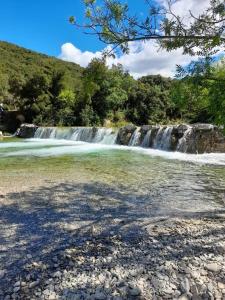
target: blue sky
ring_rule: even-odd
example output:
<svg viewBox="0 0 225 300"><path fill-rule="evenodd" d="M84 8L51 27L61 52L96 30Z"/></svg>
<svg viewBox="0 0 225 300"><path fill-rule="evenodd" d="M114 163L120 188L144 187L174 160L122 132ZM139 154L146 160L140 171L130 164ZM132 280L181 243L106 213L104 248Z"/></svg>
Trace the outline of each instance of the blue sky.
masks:
<svg viewBox="0 0 225 300"><path fill-rule="evenodd" d="M37 51L56 56L60 54L60 48L64 43L69 42L73 43L83 51L85 50L94 51L102 49L104 45L100 43L96 37L87 36L82 33L82 31L75 28L69 24L68 19L71 15L76 16L82 23L84 12L83 0L40 0L36 1L28 0L0 0L0 40L8 41ZM144 6L142 1L133 0L129 2L134 10L137 9L141 12Z"/></svg>
<svg viewBox="0 0 225 300"><path fill-rule="evenodd" d="M8 41L25 47L31 49L51 55L58 55L62 44L69 41L79 46L82 50L89 49L94 51L102 47L96 38L92 38L87 39L81 31L76 30L73 26L69 24L68 19L70 15L83 16L84 7L81 0L66 0L62 1L58 0L40 0L36 1L28 0L0 0L0 40Z"/></svg>
<svg viewBox="0 0 225 300"><path fill-rule="evenodd" d="M84 21L83 17L85 8L82 0L4 0L0 0L0 40L11 42L29 49L50 55L55 56L68 61L72 61L85 67L94 57L101 57L100 51L104 49L105 45L99 41L96 36L85 35L82 31L77 29L68 22L69 17L73 14L80 23ZM160 74L164 76L174 76L176 69L176 64L185 65L189 63L194 57L184 56L181 49L171 52L161 51L150 41L143 43L132 43L129 55L117 56L115 60L109 60L107 64L119 63L135 77L151 74ZM196 15L207 7L209 0L180 0L172 6L174 12L183 17L187 16L190 10ZM128 3L131 11L141 15L146 12L145 0L121 0ZM98 5L101 5L102 0L97 0ZM162 3L166 0L154 0Z"/></svg>

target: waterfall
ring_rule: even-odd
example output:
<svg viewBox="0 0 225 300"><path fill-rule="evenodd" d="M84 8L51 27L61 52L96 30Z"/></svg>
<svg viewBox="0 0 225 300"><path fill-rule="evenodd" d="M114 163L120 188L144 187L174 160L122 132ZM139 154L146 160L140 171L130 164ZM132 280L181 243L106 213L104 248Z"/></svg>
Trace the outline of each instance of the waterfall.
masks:
<svg viewBox="0 0 225 300"><path fill-rule="evenodd" d="M72 128L72 134L69 139L74 140L72 141L77 141L90 142L88 143L94 142L95 130L94 128L84 127Z"/></svg>
<svg viewBox="0 0 225 300"><path fill-rule="evenodd" d="M117 136L117 132L112 129L105 128L79 127L62 128L56 127L57 128L49 127L39 127L36 131L34 137L34 138L47 139L63 139L76 141L80 141L92 143L113 144L115 144Z"/></svg>
<svg viewBox="0 0 225 300"><path fill-rule="evenodd" d="M164 131L163 127L160 127L158 130L158 131L153 143L153 148L158 149L160 149L161 144L161 140L163 133L163 129Z"/></svg>
<svg viewBox="0 0 225 300"><path fill-rule="evenodd" d="M96 143L112 145L116 143L118 131L116 131L110 128L81 127L71 127L67 128L53 127L39 127L35 133L34 138L47 139L53 139L79 141L91 143ZM157 133L153 143L153 148L163 150L169 150L171 142L171 133L174 127L160 127ZM128 146L136 146L140 145L140 141L141 133L140 128L136 128L131 137ZM152 136L152 130L148 130L143 139L141 146L146 148L150 147L150 143Z"/></svg>
<svg viewBox="0 0 225 300"><path fill-rule="evenodd" d="M134 125L130 124L122 127L117 130L111 128L89 127L42 127L32 126L24 124L18 131L16 135L19 137L28 138L32 137L40 139L52 139L77 141L90 143L114 145L115 144L127 146L138 146L160 150L169 151L176 151L185 153L203 153L208 152L218 148L218 152L224 151L225 139L221 128L219 128L210 124L198 124L188 125L184 124L164 126L152 125L144 125L138 128Z"/></svg>
<svg viewBox="0 0 225 300"><path fill-rule="evenodd" d="M154 140L153 144L153 148L161 150L170 150L171 144L171 136L173 129L173 127L171 126L167 126L166 128L164 127L160 127Z"/></svg>
<svg viewBox="0 0 225 300"><path fill-rule="evenodd" d="M100 128L97 131L95 136L93 140L94 143L111 144L114 144L117 136L118 135L114 133L112 129Z"/></svg>
<svg viewBox="0 0 225 300"><path fill-rule="evenodd" d="M103 144L111 145L116 144L117 134L117 132L116 132L111 129L107 129L105 132L105 133L102 140L101 141L102 145Z"/></svg>
<svg viewBox="0 0 225 300"><path fill-rule="evenodd" d="M173 127L168 127L164 130L161 141L160 149L165 150L170 150L171 142L171 136L173 129Z"/></svg>
<svg viewBox="0 0 225 300"><path fill-rule="evenodd" d="M37 138L55 138L56 130L56 128L52 127L46 127L48 128L40 127L36 130L34 137Z"/></svg>
<svg viewBox="0 0 225 300"><path fill-rule="evenodd" d="M184 133L183 137L179 139L178 144L176 150L176 151L183 152L187 152L188 145L187 140L190 135L192 131L192 127L190 126L189 125L187 129Z"/></svg>
<svg viewBox="0 0 225 300"><path fill-rule="evenodd" d="M132 135L130 140L128 146L137 146L139 144L140 138L141 133L140 132L139 128L137 128Z"/></svg>
<svg viewBox="0 0 225 300"><path fill-rule="evenodd" d="M151 135L152 131L150 130L149 129L145 136L142 142L141 146L147 148L150 146Z"/></svg>

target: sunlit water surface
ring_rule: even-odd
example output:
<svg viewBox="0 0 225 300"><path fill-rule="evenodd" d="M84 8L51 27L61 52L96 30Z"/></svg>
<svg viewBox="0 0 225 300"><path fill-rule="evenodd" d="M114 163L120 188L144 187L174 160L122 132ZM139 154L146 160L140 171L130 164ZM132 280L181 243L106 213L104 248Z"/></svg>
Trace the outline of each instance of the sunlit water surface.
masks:
<svg viewBox="0 0 225 300"><path fill-rule="evenodd" d="M0 174L1 182L0 189L1 193L31 189L37 185L50 185L56 182L91 183L101 184L105 186L103 197L110 196L111 188L118 190L127 201L143 204L149 209L149 214L164 213L184 213L215 209L223 207L225 200L225 154L212 154L194 155L133 147L113 146L61 140L30 139L26 140L9 139L0 143Z"/></svg>

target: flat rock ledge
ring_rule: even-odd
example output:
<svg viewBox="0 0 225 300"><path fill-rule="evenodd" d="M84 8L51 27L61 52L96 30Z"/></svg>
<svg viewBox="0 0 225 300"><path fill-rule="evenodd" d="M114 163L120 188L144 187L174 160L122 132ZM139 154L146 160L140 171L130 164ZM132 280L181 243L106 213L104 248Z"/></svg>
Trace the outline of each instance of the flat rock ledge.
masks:
<svg viewBox="0 0 225 300"><path fill-rule="evenodd" d="M37 129L38 129L38 126L37 126L33 124L22 124L18 129L16 133L16 137L17 136L21 138L33 138Z"/></svg>
<svg viewBox="0 0 225 300"><path fill-rule="evenodd" d="M137 127L133 125L129 125L122 127L119 129L116 143L122 145L129 145L129 141L130 141L133 134L138 129L140 133L136 142L136 146L141 146L148 131L152 131L147 144L145 144L145 147L155 148L155 144L160 138L164 136L164 132L169 128L171 128L170 144L166 150L171 151L176 151L197 154L216 152L221 153L225 153L225 137L223 129L217 126L210 124L196 124L188 125L186 124L162 126L156 125L144 125L140 127Z"/></svg>
<svg viewBox="0 0 225 300"><path fill-rule="evenodd" d="M65 242L65 247L56 251L52 257L45 256L35 257L27 253L23 272L18 276L8 275L6 271L0 269L0 278L1 286L0 299L6 300L15 299L41 299L45 300L64 299L72 300L93 299L99 300L142 299L165 299L184 300L191 299L195 300L202 299L225 299L225 253L224 216L210 217L199 219L166 219L149 223L144 226L144 233L124 237L114 231L102 236L102 228L89 227L89 232L81 237L71 235L71 240Z"/></svg>

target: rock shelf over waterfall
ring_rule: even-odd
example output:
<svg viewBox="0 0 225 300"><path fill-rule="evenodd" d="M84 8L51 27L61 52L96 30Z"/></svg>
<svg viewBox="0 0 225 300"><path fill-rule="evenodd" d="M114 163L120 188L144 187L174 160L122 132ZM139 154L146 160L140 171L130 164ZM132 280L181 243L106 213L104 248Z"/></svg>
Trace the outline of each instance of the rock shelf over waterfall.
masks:
<svg viewBox="0 0 225 300"><path fill-rule="evenodd" d="M55 127L40 127L28 124L23 124L17 132L17 136L24 138L59 139L63 139L91 143L96 143L112 145L115 144L127 146L150 148L167 151L176 151L186 153L191 153L195 154L217 152L225 153L225 138L222 129L216 126L209 124L203 124L185 125L187 124L162 126L156 125L144 125L140 127L137 127L133 125L128 125L118 129L94 127L69 127L65 128Z"/></svg>

